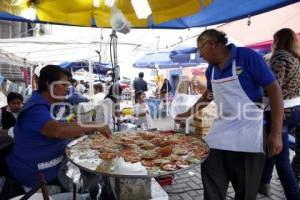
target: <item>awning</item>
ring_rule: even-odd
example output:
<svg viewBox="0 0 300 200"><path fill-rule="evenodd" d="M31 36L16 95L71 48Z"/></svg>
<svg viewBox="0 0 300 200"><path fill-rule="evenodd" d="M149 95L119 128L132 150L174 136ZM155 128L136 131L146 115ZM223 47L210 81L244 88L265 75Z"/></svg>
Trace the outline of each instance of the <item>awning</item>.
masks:
<svg viewBox="0 0 300 200"><path fill-rule="evenodd" d="M69 69L75 71L82 69L88 70L89 68L89 62L87 61L82 61L78 62L64 62L58 65L61 66L63 68ZM111 64L95 62L92 63L93 73L98 74L100 74L105 75L107 72L108 71L112 69L112 68Z"/></svg>
<svg viewBox="0 0 300 200"><path fill-rule="evenodd" d="M259 53L263 55L264 55L270 52L271 51L272 43L273 41L271 40L267 40L269 41L265 41L252 44L246 46L253 49ZM300 42L300 33L297 33L297 37L299 42Z"/></svg>
<svg viewBox="0 0 300 200"><path fill-rule="evenodd" d="M298 0L247 0L195 0L148 0L153 13L146 19L138 19L129 0L116 0L116 7L120 9L135 28L168 28L175 29L197 27L201 27L235 20L255 15L282 7L300 1ZM100 1L100 7L93 7L93 0L70 0L66 1L58 0L24 0L18 5L12 5L12 0L2 0L0 3L0 11L5 12L19 16L22 16L25 10L28 9L28 2L35 2L34 6L37 8L37 19L32 21L48 23L87 26L110 27L110 8L106 7L103 0ZM24 18L15 17L2 13L0 19L23 21L31 21Z"/></svg>
<svg viewBox="0 0 300 200"><path fill-rule="evenodd" d="M172 68L187 67L195 66L199 65L199 62L174 62L169 58L170 52L168 51L157 51L149 53L148 53L143 56L136 61L133 65L133 67L138 68L143 68L156 69L157 67L160 69Z"/></svg>

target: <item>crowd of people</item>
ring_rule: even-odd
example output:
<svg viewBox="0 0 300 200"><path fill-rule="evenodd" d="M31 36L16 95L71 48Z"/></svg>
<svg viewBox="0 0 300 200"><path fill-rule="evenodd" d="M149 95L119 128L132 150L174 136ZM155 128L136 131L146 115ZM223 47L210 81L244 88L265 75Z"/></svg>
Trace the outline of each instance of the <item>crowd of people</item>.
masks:
<svg viewBox="0 0 300 200"><path fill-rule="evenodd" d="M206 73L207 87L199 100L187 111L176 116L176 122L181 122L202 109L212 101L216 102L218 115L205 139L210 148L210 154L206 160L201 166L201 173L204 190L204 199L211 200L222 200L226 198L229 182L231 182L235 191L235 200L255 200L258 192L270 196L270 184L273 169L275 164L287 200L300 200L298 181L300 170L295 159L292 167L289 157L289 147L288 134L300 124L300 46L295 33L290 29L285 28L278 31L274 35L272 49L272 55L268 63L256 52L246 47L237 47L233 44L228 44L226 33L213 29L206 30L197 37L197 46L199 54L209 63ZM1 158L1 168L8 180L13 180L11 187L20 187L20 193L39 184L38 174L43 174L47 184L61 185L58 176L67 143L72 139L93 132L98 132L110 138L114 116L119 115L114 112L115 105L120 101L122 90L119 84L111 84L107 93L101 83L95 83L93 87L95 94L90 100L85 95L87 89L83 82L74 80L70 72L55 65L47 65L40 70L36 85L37 89L24 104L22 95L10 92L7 96L7 106L1 108L0 117L1 127L0 134L13 136L14 143L8 154ZM77 120L70 120L64 121L55 119L52 107L61 102L67 102L72 105L92 101L97 108L93 122L88 122L94 126L82 126ZM150 109L145 100L148 87L142 71L133 83L135 102L133 114L135 124L144 129L150 128L152 124ZM165 79L159 92L161 99L165 99L172 89L169 80ZM12 194L5 190L0 194L2 199L6 198L4 191L7 195L17 195L16 191ZM107 107L111 109L107 115Z"/></svg>

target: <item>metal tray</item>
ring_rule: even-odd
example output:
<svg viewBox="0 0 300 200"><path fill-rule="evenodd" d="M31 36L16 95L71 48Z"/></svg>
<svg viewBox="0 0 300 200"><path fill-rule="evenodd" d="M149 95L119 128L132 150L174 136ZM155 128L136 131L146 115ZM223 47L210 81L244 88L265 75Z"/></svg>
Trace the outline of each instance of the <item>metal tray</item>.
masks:
<svg viewBox="0 0 300 200"><path fill-rule="evenodd" d="M208 153L206 157L193 164L189 165L190 166L184 168L171 171L160 171L153 173L148 171L140 162L136 163L125 162L123 158L119 157L115 158L111 161L102 160L98 155L100 151L90 149L89 144L90 140L89 136L85 135L70 142L66 149L66 154L70 161L81 169L89 172L106 176L121 178L144 178L157 177L174 174L187 170L191 169L205 161L209 154L209 149L208 145L204 142L208 149Z"/></svg>

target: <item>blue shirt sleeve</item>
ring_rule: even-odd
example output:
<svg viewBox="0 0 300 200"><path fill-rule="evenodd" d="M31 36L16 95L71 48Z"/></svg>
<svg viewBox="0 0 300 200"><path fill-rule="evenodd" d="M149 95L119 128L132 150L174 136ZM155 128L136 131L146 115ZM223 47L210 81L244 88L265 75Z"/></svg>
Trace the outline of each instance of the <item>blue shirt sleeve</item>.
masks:
<svg viewBox="0 0 300 200"><path fill-rule="evenodd" d="M208 66L208 67L205 73L207 82L207 89L211 91L212 91L211 79L212 73L212 66Z"/></svg>
<svg viewBox="0 0 300 200"><path fill-rule="evenodd" d="M276 79L271 69L266 63L262 57L257 53L251 49L245 48L242 49L244 50L240 52L245 56L247 61L245 62L249 63L247 69L249 73L255 82L257 82L260 86L264 87L276 80Z"/></svg>
<svg viewBox="0 0 300 200"><path fill-rule="evenodd" d="M40 132L43 127L48 121L53 120L53 119L51 116L49 109L49 107L45 105L35 105L37 106L33 106L30 110L28 110L24 117L24 125L26 122L27 128L35 132Z"/></svg>

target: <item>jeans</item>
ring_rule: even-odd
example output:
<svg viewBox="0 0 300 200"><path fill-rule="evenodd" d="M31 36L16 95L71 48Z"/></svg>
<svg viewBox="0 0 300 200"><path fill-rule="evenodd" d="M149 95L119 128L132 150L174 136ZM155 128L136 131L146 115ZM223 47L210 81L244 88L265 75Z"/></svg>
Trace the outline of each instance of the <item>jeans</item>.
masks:
<svg viewBox="0 0 300 200"><path fill-rule="evenodd" d="M158 117L158 113L160 101L159 99L154 99L155 98L151 99L146 99L146 102L150 109L151 118L154 119L156 119Z"/></svg>
<svg viewBox="0 0 300 200"><path fill-rule="evenodd" d="M298 124L298 125L295 129L295 147L294 145L295 151L295 155L293 159L292 160L292 166L295 174L298 180L300 180L300 124Z"/></svg>
<svg viewBox="0 0 300 200"><path fill-rule="evenodd" d="M282 135L283 147L282 151L279 155L272 157L267 156L261 183L265 184L269 184L271 180L274 164L275 164L282 186L283 186L285 195L288 200L300 200L300 194L298 184L290 163L289 154L289 148L288 133L294 128L295 128L300 121L300 106L296 106L296 107L285 109L285 119L283 125L283 131ZM265 112L265 116L267 133L268 135L270 133L271 123L271 113L269 112Z"/></svg>

